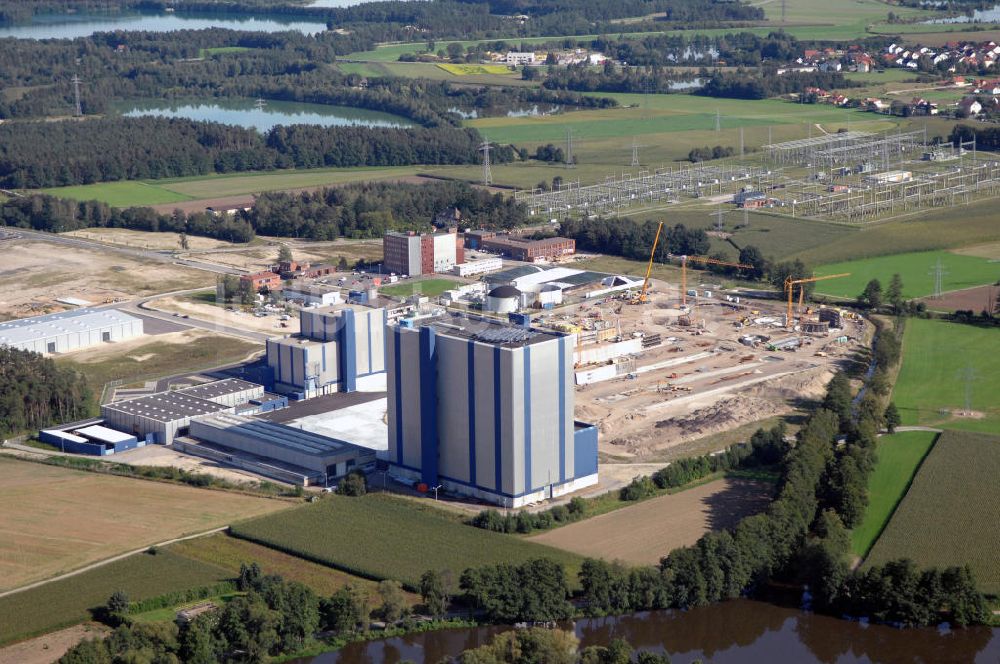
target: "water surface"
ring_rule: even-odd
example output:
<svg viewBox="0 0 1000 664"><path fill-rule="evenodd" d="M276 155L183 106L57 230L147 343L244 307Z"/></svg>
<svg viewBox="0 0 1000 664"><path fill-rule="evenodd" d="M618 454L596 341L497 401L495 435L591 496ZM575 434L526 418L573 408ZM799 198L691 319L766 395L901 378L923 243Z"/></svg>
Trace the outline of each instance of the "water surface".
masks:
<svg viewBox="0 0 1000 664"><path fill-rule="evenodd" d="M253 16L225 14L213 15L202 14L194 15L142 12L114 14L104 14L80 12L54 15L37 15L28 23L0 26L0 38L9 37L28 39L70 39L89 36L97 32L136 31L166 32L180 30L192 30L212 28L226 28L235 30L265 32L296 31L311 35L326 31L326 22L320 19L310 20L270 15Z"/></svg>
<svg viewBox="0 0 1000 664"><path fill-rule="evenodd" d="M953 663L996 664L1000 659L1000 629L978 628L959 630L935 629L907 630L850 622L749 600L738 600L685 611L644 612L620 617L576 621L575 631L583 646L608 644L613 638L624 638L636 648L668 654L674 664L687 664L698 659L715 664L769 664L790 663L857 664L875 662L890 664ZM446 630L351 645L339 651L293 661L297 664L394 664L406 660L434 664L443 658L486 643L505 627L483 627L471 629Z"/></svg>
<svg viewBox="0 0 1000 664"><path fill-rule="evenodd" d="M263 133L277 125L308 124L324 126L407 127L414 125L408 119L387 113L351 107L267 100L261 109L254 100L245 99L233 100L213 100L209 101L201 100L166 101L160 100L146 100L116 104L114 110L128 117L155 116L173 118L184 118L199 121L209 121L255 129Z"/></svg>

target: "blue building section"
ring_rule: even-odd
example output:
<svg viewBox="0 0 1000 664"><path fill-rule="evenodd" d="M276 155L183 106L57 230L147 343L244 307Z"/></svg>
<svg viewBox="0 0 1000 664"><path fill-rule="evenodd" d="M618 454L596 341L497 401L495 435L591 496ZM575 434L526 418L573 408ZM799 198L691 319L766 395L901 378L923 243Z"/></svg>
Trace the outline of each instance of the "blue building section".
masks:
<svg viewBox="0 0 1000 664"><path fill-rule="evenodd" d="M59 448L62 452L99 456L106 456L145 446L146 441L140 441L134 436L129 436L119 442L111 443L103 442L62 430L41 430L39 434L39 440Z"/></svg>
<svg viewBox="0 0 1000 664"><path fill-rule="evenodd" d="M421 418L421 472L422 480L429 485L436 485L438 481L439 459L439 441L437 425L437 373L435 351L435 331L429 327L422 327L419 331L420 408Z"/></svg>
<svg viewBox="0 0 1000 664"><path fill-rule="evenodd" d="M598 432L596 426L576 421L574 435L574 477L582 477L597 473L598 469Z"/></svg>

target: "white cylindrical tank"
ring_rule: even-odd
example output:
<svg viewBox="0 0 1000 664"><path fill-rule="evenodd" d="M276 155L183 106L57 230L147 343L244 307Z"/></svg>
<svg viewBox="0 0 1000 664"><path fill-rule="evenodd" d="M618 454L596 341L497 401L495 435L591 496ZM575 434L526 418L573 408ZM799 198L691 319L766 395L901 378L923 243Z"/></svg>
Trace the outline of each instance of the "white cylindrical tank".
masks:
<svg viewBox="0 0 1000 664"><path fill-rule="evenodd" d="M507 313L516 312L519 308L520 304L521 292L515 287L507 285L508 286L499 286L488 292L486 299L486 310L499 313Z"/></svg>
<svg viewBox="0 0 1000 664"><path fill-rule="evenodd" d="M562 304L563 300L563 292L561 288L554 284L545 284L540 289L538 295L538 301L540 306L544 307L548 305L552 306Z"/></svg>

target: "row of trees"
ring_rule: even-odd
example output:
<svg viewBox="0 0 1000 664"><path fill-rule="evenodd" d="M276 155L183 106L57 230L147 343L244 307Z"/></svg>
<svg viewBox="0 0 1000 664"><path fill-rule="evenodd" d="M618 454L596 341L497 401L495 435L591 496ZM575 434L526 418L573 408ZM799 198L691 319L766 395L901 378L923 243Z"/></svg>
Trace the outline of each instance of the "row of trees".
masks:
<svg viewBox="0 0 1000 664"><path fill-rule="evenodd" d="M0 344L0 435L39 429L54 423L78 420L90 415L93 405L93 395L84 377L71 369L61 368L52 360L33 352L15 349Z"/></svg>
<svg viewBox="0 0 1000 664"><path fill-rule="evenodd" d="M242 218L225 216L217 217L206 212L186 214L178 210L171 214L160 214L150 208L113 208L104 203L96 201L81 202L44 195L34 195L7 199L0 202L0 226L15 227L58 233L93 227L122 228L158 232L172 232L211 237L232 242L248 242L254 238L254 231L250 224Z"/></svg>
<svg viewBox="0 0 1000 664"><path fill-rule="evenodd" d="M780 75L766 72L759 74L747 70L739 69L735 71L715 71L702 88L695 90L695 94L712 97L747 99L763 99L793 93L803 93L809 86L827 90L857 87L864 83L850 80L839 72L790 72Z"/></svg>

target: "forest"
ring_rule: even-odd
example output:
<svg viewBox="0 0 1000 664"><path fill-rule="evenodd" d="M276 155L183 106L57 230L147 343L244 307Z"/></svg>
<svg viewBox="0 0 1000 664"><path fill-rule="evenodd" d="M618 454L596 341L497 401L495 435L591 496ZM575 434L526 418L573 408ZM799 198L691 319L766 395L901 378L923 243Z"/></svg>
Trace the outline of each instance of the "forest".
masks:
<svg viewBox="0 0 1000 664"><path fill-rule="evenodd" d="M204 174L294 168L374 166L396 166L414 164L460 164L476 162L482 138L475 129L437 128L412 128L324 127L305 125L277 126L263 136L253 130L219 124L181 119L112 117L78 122L0 124L0 186L11 188L40 188L108 181L191 176ZM490 153L497 164L511 160L515 153L510 147L499 146Z"/></svg>
<svg viewBox="0 0 1000 664"><path fill-rule="evenodd" d="M83 376L71 370L58 367L53 360L36 353L0 345L0 435L6 435L43 428L54 423L78 420L88 416L92 406L93 396Z"/></svg>
<svg viewBox="0 0 1000 664"><path fill-rule="evenodd" d="M615 223L603 218L585 219L568 218L563 221L560 230L560 235L575 239L578 251L594 251L646 262L657 230L657 223L653 221L642 223ZM682 224L677 224L672 228L666 228L663 242L658 243L654 260L666 263L671 255L705 255L711 247L707 233L701 229L688 229Z"/></svg>
<svg viewBox="0 0 1000 664"><path fill-rule="evenodd" d="M746 99L764 99L787 94L804 92L808 86L827 90L842 89L863 86L863 82L847 79L841 72L790 72L780 75L767 72L756 74L746 70L740 69L734 72L715 71L704 85L693 94L711 97Z"/></svg>
<svg viewBox="0 0 1000 664"><path fill-rule="evenodd" d="M453 206L461 210L462 216L477 227L506 231L527 221L526 209L510 197L455 182L438 182L423 184L372 182L325 189L317 192L292 194L277 192L261 194L246 217L257 232L264 235L329 240L340 237L357 238L379 238L388 230L419 230L428 228L431 220L439 212Z"/></svg>

